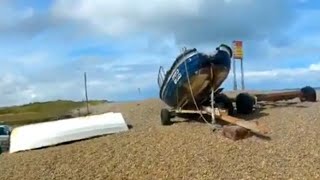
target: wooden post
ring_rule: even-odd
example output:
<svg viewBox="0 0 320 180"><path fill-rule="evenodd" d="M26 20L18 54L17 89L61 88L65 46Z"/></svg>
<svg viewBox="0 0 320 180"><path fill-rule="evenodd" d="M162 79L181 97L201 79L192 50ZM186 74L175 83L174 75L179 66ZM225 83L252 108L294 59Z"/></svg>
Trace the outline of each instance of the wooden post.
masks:
<svg viewBox="0 0 320 180"><path fill-rule="evenodd" d="M89 113L89 106L88 102L87 87L87 82L86 71L84 74L84 78L85 92L86 101L87 111L87 116Z"/></svg>

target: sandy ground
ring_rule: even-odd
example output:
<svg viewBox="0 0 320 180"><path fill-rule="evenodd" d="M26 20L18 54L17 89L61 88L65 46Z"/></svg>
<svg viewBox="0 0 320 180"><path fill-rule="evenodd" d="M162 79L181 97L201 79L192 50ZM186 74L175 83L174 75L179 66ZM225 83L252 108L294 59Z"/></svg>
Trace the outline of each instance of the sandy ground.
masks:
<svg viewBox="0 0 320 180"><path fill-rule="evenodd" d="M133 126L128 132L101 137L48 148L13 154L7 154L0 155L0 179L99 179L290 179L320 179L320 102L315 103L301 102L294 100L289 103L280 102L269 104L259 111L243 118L256 120L267 123L272 131L270 135L271 140L265 140L254 137L238 141L233 141L222 136L221 131L213 132L205 123L197 122L184 122L179 118L177 123L167 127L160 125L160 109L166 106L158 99L122 104L107 104L94 107L94 113L100 113L108 111L117 111L122 112L128 124Z"/></svg>

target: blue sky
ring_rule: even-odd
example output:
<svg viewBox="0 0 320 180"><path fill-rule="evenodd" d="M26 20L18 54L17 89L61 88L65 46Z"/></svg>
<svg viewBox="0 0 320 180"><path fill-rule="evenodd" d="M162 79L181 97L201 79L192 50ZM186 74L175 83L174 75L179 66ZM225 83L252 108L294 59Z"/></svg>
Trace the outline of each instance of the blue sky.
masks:
<svg viewBox="0 0 320 180"><path fill-rule="evenodd" d="M211 52L221 43L231 44L232 40L244 40L244 56L245 84L247 89L272 89L301 87L306 85L320 86L320 25L317 20L320 16L320 1L310 0L190 0L183 1L179 0L126 0L108 1L98 0L94 1L84 0L58 0L44 1L0 0L0 57L1 61L0 76L0 106L22 104L30 102L63 99L82 100L84 96L83 87L83 72L87 72L88 78L88 91L90 99L127 100L142 98L158 97L157 72L160 65L168 69L183 46L194 47L203 52ZM232 73L223 85L228 90L232 90ZM238 86L240 86L240 63L237 63L238 77ZM142 95L138 94L137 88L141 89Z"/></svg>

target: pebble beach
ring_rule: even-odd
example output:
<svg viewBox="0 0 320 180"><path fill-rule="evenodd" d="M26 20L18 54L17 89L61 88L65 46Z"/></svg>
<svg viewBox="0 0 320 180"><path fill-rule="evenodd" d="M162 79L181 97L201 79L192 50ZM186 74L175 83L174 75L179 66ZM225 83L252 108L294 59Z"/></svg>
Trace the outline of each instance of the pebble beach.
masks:
<svg viewBox="0 0 320 180"><path fill-rule="evenodd" d="M151 99L137 102L101 104L90 108L94 114L98 114L111 111L122 113L127 123L132 126L129 131L116 134L103 136L56 146L12 154L5 153L0 155L0 179L8 180L13 179L21 180L52 179L73 179L77 180L90 179L203 179L320 179L320 102L301 102L297 99L286 101L265 104L253 114L241 116L242 118L266 123L271 130L269 139L264 139L254 136L241 140L233 141L221 135L221 129L213 132L207 124L196 121L187 121L181 118L174 119L175 123L169 126L162 126L160 122L160 110L166 105L158 99Z"/></svg>

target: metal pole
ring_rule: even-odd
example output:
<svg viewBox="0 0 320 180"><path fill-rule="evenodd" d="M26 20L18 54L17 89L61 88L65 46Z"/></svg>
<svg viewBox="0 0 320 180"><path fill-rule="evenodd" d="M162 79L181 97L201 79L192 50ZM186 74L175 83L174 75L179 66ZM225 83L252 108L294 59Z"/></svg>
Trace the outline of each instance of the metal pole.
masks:
<svg viewBox="0 0 320 180"><path fill-rule="evenodd" d="M86 71L84 74L84 78L85 92L86 102L87 110L87 114L89 114L89 106L88 101L87 88L87 82Z"/></svg>
<svg viewBox="0 0 320 180"><path fill-rule="evenodd" d="M237 86L236 75L236 71L235 58L233 58L233 68L234 82L234 90L237 90Z"/></svg>
<svg viewBox="0 0 320 180"><path fill-rule="evenodd" d="M246 89L245 88L244 83L244 76L243 63L243 59L241 59L241 76L242 90Z"/></svg>
<svg viewBox="0 0 320 180"><path fill-rule="evenodd" d="M138 93L140 97L141 94L141 90L142 89L138 88Z"/></svg>
<svg viewBox="0 0 320 180"><path fill-rule="evenodd" d="M141 100L142 100L141 90L142 89L138 88L138 99Z"/></svg>

